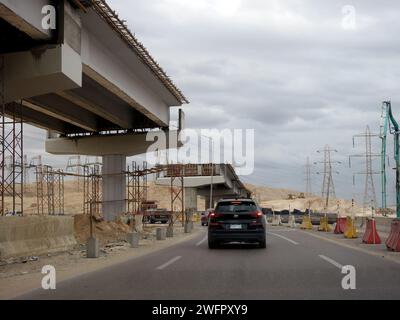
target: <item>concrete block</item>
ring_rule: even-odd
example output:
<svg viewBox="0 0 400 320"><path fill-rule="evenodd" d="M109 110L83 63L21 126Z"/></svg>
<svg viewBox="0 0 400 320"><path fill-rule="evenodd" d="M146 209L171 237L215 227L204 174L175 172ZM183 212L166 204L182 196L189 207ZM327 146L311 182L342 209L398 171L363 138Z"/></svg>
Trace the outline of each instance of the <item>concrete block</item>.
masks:
<svg viewBox="0 0 400 320"><path fill-rule="evenodd" d="M279 215L274 215L272 219L272 226L278 226L282 225L281 216Z"/></svg>
<svg viewBox="0 0 400 320"><path fill-rule="evenodd" d="M184 227L184 233L191 233L191 231L192 231L190 222L185 222Z"/></svg>
<svg viewBox="0 0 400 320"><path fill-rule="evenodd" d="M127 234L127 242L130 244L131 248L138 248L139 246L139 244L140 234L136 232L132 232Z"/></svg>
<svg viewBox="0 0 400 320"><path fill-rule="evenodd" d="M166 237L168 237L172 238L174 233L174 231L173 227L168 226L166 232Z"/></svg>
<svg viewBox="0 0 400 320"><path fill-rule="evenodd" d="M134 216L135 220L135 231L141 233L139 232L143 232L143 214L137 214Z"/></svg>
<svg viewBox="0 0 400 320"><path fill-rule="evenodd" d="M87 241L86 249L87 251L87 258L98 258L99 256L99 241L98 239L93 237L94 238L89 238Z"/></svg>
<svg viewBox="0 0 400 320"><path fill-rule="evenodd" d="M166 240L166 228L157 228L156 231L156 239L159 240Z"/></svg>
<svg viewBox="0 0 400 320"><path fill-rule="evenodd" d="M291 228L296 228L295 216L293 215L289 215L288 222L287 226Z"/></svg>

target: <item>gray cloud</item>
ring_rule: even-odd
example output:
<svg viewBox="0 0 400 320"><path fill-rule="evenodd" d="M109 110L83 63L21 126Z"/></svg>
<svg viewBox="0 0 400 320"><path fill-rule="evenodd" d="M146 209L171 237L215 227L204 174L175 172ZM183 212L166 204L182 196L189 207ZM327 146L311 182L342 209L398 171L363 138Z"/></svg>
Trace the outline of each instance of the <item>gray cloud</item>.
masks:
<svg viewBox="0 0 400 320"><path fill-rule="evenodd" d="M352 135L363 131L368 123L373 131L379 131L380 104L382 100L392 98L396 112L400 101L399 79L400 72L399 47L397 39L400 29L398 18L400 3L396 1L353 0L349 3L341 1L293 0L250 1L206 0L173 0L133 1L109 0L110 5L126 20L131 28L190 99L191 104L185 107L187 126L197 128L254 128L256 132L256 172L245 180L274 186L304 189L303 165L307 156L317 161L316 151L328 143L340 150L338 157L345 162L349 154L355 152L352 146ZM352 186L352 170L362 170L360 161L357 168L348 168L342 164L340 177L336 177L338 194L349 199L355 192ZM344 30L341 25L343 17L342 9L345 4L353 5L356 11L356 30ZM320 185L316 177L315 186ZM362 189L361 182L356 188Z"/></svg>

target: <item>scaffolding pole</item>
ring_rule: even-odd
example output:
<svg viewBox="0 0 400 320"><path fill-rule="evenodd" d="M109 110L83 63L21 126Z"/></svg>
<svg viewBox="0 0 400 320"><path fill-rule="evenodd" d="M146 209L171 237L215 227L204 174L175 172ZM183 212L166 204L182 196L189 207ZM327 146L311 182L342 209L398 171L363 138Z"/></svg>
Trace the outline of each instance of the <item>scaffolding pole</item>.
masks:
<svg viewBox="0 0 400 320"><path fill-rule="evenodd" d="M180 164L174 164L172 165L168 165L167 169L167 173L170 177L170 183L171 205L171 213L170 226L173 227L175 220L181 218L182 227L185 222L184 209L185 211L184 204L184 165ZM180 214L176 209L178 203L180 203ZM176 217L174 220L174 215Z"/></svg>
<svg viewBox="0 0 400 320"><path fill-rule="evenodd" d="M101 165L97 164L91 165L84 165L83 168L84 191L83 208L83 212L88 215L90 214L97 215L101 215L102 211L101 202Z"/></svg>

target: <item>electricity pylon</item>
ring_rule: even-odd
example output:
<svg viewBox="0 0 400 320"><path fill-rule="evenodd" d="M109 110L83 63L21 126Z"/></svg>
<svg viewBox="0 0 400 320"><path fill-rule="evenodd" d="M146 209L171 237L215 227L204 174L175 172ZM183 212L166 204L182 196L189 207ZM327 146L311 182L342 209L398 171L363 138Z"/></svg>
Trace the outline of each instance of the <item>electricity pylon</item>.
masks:
<svg viewBox="0 0 400 320"><path fill-rule="evenodd" d="M317 172L317 174L323 174L323 180L322 187L321 196L326 199L325 211L327 210L329 203L329 198L336 198L335 189L333 179L333 173L339 174L339 172L333 170L333 164L339 164L342 162L332 160L332 156L331 153L338 151L330 148L329 145L326 145L323 150L316 151L319 153L324 152L324 160L316 163L322 163L324 168L323 172Z"/></svg>
<svg viewBox="0 0 400 320"><path fill-rule="evenodd" d="M306 196L311 196L312 194L312 188L311 173L311 169L312 165L310 163L309 157L307 157L305 168L305 173L306 179L305 177L306 183L306 188L305 190Z"/></svg>
<svg viewBox="0 0 400 320"><path fill-rule="evenodd" d="M360 172L354 173L353 178L353 185L355 182L354 175L358 174L365 175L365 183L363 201L363 212L365 213L366 208L370 206L371 202L375 208L377 202L376 197L375 187L374 183L373 174L381 174L377 171L373 171L372 164L372 157L381 157L381 153L373 153L372 148L371 137L379 137L379 134L371 133L368 124L366 127L365 133L358 134L353 136L353 148L355 145L355 138L365 138L365 153L361 154L351 155L349 157L349 167L351 167L351 157L361 157L365 158L365 172Z"/></svg>

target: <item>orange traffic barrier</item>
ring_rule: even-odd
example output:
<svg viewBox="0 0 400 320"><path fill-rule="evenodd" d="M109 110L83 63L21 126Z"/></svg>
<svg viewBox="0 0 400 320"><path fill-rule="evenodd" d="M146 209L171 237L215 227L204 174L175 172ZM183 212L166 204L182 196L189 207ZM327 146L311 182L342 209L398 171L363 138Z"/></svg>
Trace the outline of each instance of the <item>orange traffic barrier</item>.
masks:
<svg viewBox="0 0 400 320"><path fill-rule="evenodd" d="M334 231L335 234L343 234L345 232L346 226L346 217L337 217L336 225Z"/></svg>
<svg viewBox="0 0 400 320"><path fill-rule="evenodd" d="M367 220L365 232L363 236L362 242L368 244L381 244L381 240L377 231L376 227L376 223L375 219L372 218L372 219L367 218Z"/></svg>
<svg viewBox="0 0 400 320"><path fill-rule="evenodd" d="M400 252L400 219L394 219L392 222L391 226L391 230L390 234L385 243L388 250Z"/></svg>

